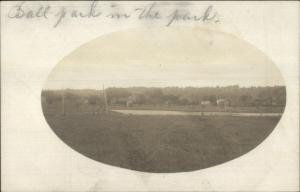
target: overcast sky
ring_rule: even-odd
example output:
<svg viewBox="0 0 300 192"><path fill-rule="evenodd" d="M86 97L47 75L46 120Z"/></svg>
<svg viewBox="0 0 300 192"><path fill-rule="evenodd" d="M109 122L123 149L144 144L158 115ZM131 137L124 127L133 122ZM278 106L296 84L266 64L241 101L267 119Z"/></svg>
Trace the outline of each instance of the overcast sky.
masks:
<svg viewBox="0 0 300 192"><path fill-rule="evenodd" d="M94 40L80 47L62 60L52 71L45 85L45 89L61 89L65 88L82 89L88 88L101 89L103 84L107 87L128 87L137 86L156 87L177 86L181 87L192 86L196 87L237 85L244 86L263 86L284 85L283 81L277 67L262 53L253 47L242 41L230 35L216 32L194 29L178 29L165 28L157 30L119 32L104 36Z"/></svg>

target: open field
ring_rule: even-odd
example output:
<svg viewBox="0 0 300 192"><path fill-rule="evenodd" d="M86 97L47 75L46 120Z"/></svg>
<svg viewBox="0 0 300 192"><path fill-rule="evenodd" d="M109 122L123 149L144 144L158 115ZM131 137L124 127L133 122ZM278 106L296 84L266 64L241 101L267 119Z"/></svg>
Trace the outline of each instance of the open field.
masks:
<svg viewBox="0 0 300 192"><path fill-rule="evenodd" d="M170 115L196 116L231 116L248 117L252 117L273 116L282 116L282 113L242 113L222 112L196 112L176 111L172 111L152 110L130 110L132 109L126 110L112 110L112 112L116 112L129 115Z"/></svg>
<svg viewBox="0 0 300 192"><path fill-rule="evenodd" d="M172 116L166 115L162 116L156 115L124 115L117 113L113 113L110 115L71 114L66 116L56 115L45 115L47 121L55 133L67 144L77 151L93 159L107 164L140 171L153 172L173 172L190 171L205 168L219 164L235 158L251 150L264 140L271 132L281 117L247 117L215 116L204 117L198 116Z"/></svg>
<svg viewBox="0 0 300 192"><path fill-rule="evenodd" d="M172 111L193 112L224 112L224 107L216 106L192 106L194 105L179 106L149 105L135 105L131 107L119 106L110 106L110 110L151 110ZM262 106L258 107L252 106L229 106L226 108L226 112L237 113L283 113L284 109L284 106ZM69 114L79 114L99 112L103 111L104 107L105 106L97 105L81 104L79 105L75 103L65 103L65 112ZM54 114L58 114L62 113L62 106L61 102L56 102L58 103L48 104L44 103L43 106L45 114L49 115Z"/></svg>
<svg viewBox="0 0 300 192"><path fill-rule="evenodd" d="M224 108L223 106L219 106L207 105L209 106L193 105L178 106L174 105L172 106L152 105L137 105L130 107L130 109L135 110L162 110L173 111L194 112L224 112ZM245 113L283 113L284 110L284 106L258 106L260 107L254 106L227 106L226 108L226 112ZM128 107L120 106L112 106L111 109L115 110L119 110L128 109Z"/></svg>

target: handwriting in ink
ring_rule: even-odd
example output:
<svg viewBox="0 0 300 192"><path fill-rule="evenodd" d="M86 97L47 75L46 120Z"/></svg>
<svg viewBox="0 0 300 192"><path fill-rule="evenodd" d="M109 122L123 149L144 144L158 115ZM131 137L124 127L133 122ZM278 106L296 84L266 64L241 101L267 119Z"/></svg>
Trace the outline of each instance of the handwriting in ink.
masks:
<svg viewBox="0 0 300 192"><path fill-rule="evenodd" d="M174 21L180 21L178 20L187 21L187 20L200 21L205 22L210 21L215 19L217 15L216 12L212 14L213 6L208 6L207 8L201 16L193 15L192 16L190 12L180 13L180 11L176 9L171 14L167 16L169 19L169 21L166 26L170 26ZM218 22L218 20L215 20L215 22Z"/></svg>
<svg viewBox="0 0 300 192"><path fill-rule="evenodd" d="M8 17L11 18L18 18L16 19L23 18L37 18L42 17L46 19L47 19L50 12L50 8L52 8L48 5L49 6L41 6L37 8L39 9L33 10L31 9L27 10L22 7L22 5L26 2L20 2L22 3L18 4L11 9L8 14Z"/></svg>
<svg viewBox="0 0 300 192"><path fill-rule="evenodd" d="M8 18L13 19L29 19L33 20L37 18L45 19L49 19L51 16L54 20L54 23L53 27L56 28L67 18L75 19L80 18L105 18L115 20L134 18L138 20L166 20L166 26L170 26L176 22L203 22L201 23L213 22L217 23L219 20L218 14L212 5L208 6L201 12L194 14L185 7L185 9L175 8L174 9L162 10L158 2L153 2L145 6L141 7L133 7L133 9L125 11L116 4L114 4L107 10L104 4L100 7L97 1L94 1L87 6L80 6L81 9L70 7L65 6L57 7L52 7L49 5L37 4L37 6L26 6L24 2L18 3L9 10L8 14Z"/></svg>
<svg viewBox="0 0 300 192"><path fill-rule="evenodd" d="M138 19L161 19L161 15L159 11L157 10L155 10L156 4L157 6L156 2L153 2L150 6L149 8L136 8L135 11L140 11L139 16L138 14Z"/></svg>

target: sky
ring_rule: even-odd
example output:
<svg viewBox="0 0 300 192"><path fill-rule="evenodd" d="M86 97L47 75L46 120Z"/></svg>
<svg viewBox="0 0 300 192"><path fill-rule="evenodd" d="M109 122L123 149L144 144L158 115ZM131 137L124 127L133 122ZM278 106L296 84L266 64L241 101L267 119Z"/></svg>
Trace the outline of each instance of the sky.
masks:
<svg viewBox="0 0 300 192"><path fill-rule="evenodd" d="M252 86L265 86L284 85L281 75L276 66L268 57L251 45L231 35L220 32L203 30L204 29L160 28L162 29L135 30L112 33L108 35L102 36L79 47L68 55L60 62L56 66L50 74L45 84L44 89L63 89L67 88L76 89L102 89L102 86L109 87L132 87L136 86L153 87L168 87L172 86L183 87L196 87L219 86L238 85L247 87Z"/></svg>

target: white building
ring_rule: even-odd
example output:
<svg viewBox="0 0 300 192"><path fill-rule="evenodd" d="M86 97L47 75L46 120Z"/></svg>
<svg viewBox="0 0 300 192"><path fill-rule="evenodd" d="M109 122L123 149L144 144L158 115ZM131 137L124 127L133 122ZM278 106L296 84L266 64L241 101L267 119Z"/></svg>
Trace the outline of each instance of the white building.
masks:
<svg viewBox="0 0 300 192"><path fill-rule="evenodd" d="M201 101L201 105L210 105L212 103L210 101L206 100L205 101Z"/></svg>

